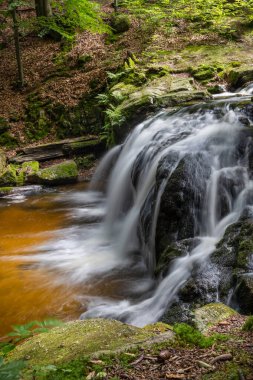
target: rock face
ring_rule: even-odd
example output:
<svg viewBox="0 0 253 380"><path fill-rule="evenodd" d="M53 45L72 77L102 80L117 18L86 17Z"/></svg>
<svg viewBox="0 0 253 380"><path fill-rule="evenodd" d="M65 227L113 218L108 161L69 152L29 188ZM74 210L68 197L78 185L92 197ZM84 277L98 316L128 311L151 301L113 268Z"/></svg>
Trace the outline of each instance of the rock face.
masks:
<svg viewBox="0 0 253 380"><path fill-rule="evenodd" d="M113 99L119 99L121 103L114 108L115 122L115 126L114 130L116 142L121 142L131 129L132 126L145 119L147 116L163 107L178 107L190 102L197 102L210 99L210 95L204 90L199 90L194 82L193 78L170 75L165 68L161 68L155 73L156 77L152 80L152 69L143 72L139 72L133 80L133 83L120 82L110 88L109 93L109 97ZM118 115L118 120L115 119Z"/></svg>
<svg viewBox="0 0 253 380"><path fill-rule="evenodd" d="M38 335L26 341L22 344L17 346L8 356L8 360L17 360L26 358L27 366L49 364L57 364L67 362L81 357L98 354L105 351L110 352L120 350L126 350L127 347L136 345L147 342L153 339L160 338L157 334L158 329L150 324L149 328L138 328L133 326L127 325L115 320L98 319L71 322L64 324L64 326L54 328L50 332ZM163 333L163 339L169 340L173 337L173 333L166 326L167 332Z"/></svg>
<svg viewBox="0 0 253 380"><path fill-rule="evenodd" d="M25 183L27 183L28 176L35 175L36 173L39 169L39 163L35 161L30 161L32 162L25 162L21 165L11 164L7 165L0 176L0 186L4 187L9 186L21 186Z"/></svg>
<svg viewBox="0 0 253 380"><path fill-rule="evenodd" d="M27 179L28 183L36 184L49 185L57 185L62 184L73 183L77 181L78 177L78 171L76 163L72 160L68 160L63 162L59 164L53 165L47 168L40 170L34 174L29 175Z"/></svg>
<svg viewBox="0 0 253 380"><path fill-rule="evenodd" d="M253 81L253 65L249 65L245 66L242 66L238 68L235 68L228 73L228 78L227 76L228 81L232 88L238 88L244 85L249 82Z"/></svg>

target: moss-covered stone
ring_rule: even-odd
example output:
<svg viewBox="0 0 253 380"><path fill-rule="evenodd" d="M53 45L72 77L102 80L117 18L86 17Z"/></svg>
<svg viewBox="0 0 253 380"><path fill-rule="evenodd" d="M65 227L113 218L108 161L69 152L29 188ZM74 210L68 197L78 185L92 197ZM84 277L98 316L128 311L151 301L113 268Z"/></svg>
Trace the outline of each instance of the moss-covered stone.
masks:
<svg viewBox="0 0 253 380"><path fill-rule="evenodd" d="M241 310L245 313L249 314L253 314L253 278L250 274L246 274L239 277L237 282L238 284L235 290L235 296L237 300L239 306Z"/></svg>
<svg viewBox="0 0 253 380"><path fill-rule="evenodd" d="M14 187L0 187L0 196L3 196L8 194L12 192L13 188Z"/></svg>
<svg viewBox="0 0 253 380"><path fill-rule="evenodd" d="M195 69L191 69L191 72L194 78L200 81L202 81L210 79L214 77L216 72L216 69L212 66L205 65L201 65Z"/></svg>
<svg viewBox="0 0 253 380"><path fill-rule="evenodd" d="M62 363L85 356L97 354L106 351L122 350L130 345L143 342L157 335L153 330L139 328L124 324L118 321L101 319L90 319L92 320L77 321L68 323L63 326L54 328L50 332L38 335L26 341L22 344L18 346L9 354L8 359L13 360L26 359L29 366L35 365L52 364L57 364Z"/></svg>
<svg viewBox="0 0 253 380"><path fill-rule="evenodd" d="M39 162L37 161L30 161L22 163L20 173L23 177L23 182L29 182L28 180L29 176L31 176L36 175L36 174L39 170Z"/></svg>
<svg viewBox="0 0 253 380"><path fill-rule="evenodd" d="M194 317L195 323L199 330L202 331L207 331L209 327L218 323L236 314L236 311L225 305L221 303L211 303L199 308L194 311Z"/></svg>
<svg viewBox="0 0 253 380"><path fill-rule="evenodd" d="M232 88L238 88L244 85L249 82L253 81L253 65L244 65L244 66L237 68L233 68L232 70L228 71L227 78L228 81Z"/></svg>
<svg viewBox="0 0 253 380"><path fill-rule="evenodd" d="M59 164L56 164L44 169L42 169L33 174L27 176L28 183L35 183L47 185L58 185L62 184L73 183L77 181L78 177L78 170L75 161L69 160L70 161L65 161Z"/></svg>
<svg viewBox="0 0 253 380"><path fill-rule="evenodd" d="M11 186L15 186L18 184L22 185L23 184L22 177L19 177L19 165L9 164L6 168L3 173L0 177L0 186L2 187Z"/></svg>

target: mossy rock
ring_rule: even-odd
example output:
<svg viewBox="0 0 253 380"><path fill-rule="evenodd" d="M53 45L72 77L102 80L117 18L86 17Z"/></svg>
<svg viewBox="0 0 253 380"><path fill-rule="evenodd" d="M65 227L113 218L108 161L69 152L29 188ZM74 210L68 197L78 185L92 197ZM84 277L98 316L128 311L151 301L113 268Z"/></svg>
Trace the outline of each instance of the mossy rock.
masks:
<svg viewBox="0 0 253 380"><path fill-rule="evenodd" d="M29 183L35 183L45 185L56 185L72 183L76 182L78 178L78 171L77 166L74 160L68 160L70 161L65 161L61 163L53 165L47 168L37 171L37 173L26 176Z"/></svg>
<svg viewBox="0 0 253 380"><path fill-rule="evenodd" d="M199 308L194 311L194 316L195 316L194 320L197 327L200 331L207 331L209 327L210 327L221 322L234 315L238 313L237 312L228 306L221 303L211 303Z"/></svg>
<svg viewBox="0 0 253 380"><path fill-rule="evenodd" d="M128 16L123 14L119 14L121 15L114 15L112 18L111 22L111 26L115 33L122 33L128 31L131 25L130 20Z"/></svg>
<svg viewBox="0 0 253 380"><path fill-rule="evenodd" d="M236 68L234 68L228 72L227 77L227 79L229 83L232 88L238 88L248 83L249 82L253 81L253 65L247 65L249 66L244 66Z"/></svg>
<svg viewBox="0 0 253 380"><path fill-rule="evenodd" d="M29 176L35 175L39 170L39 162L37 161L30 161L22 163L21 167L21 171L23 175L24 179L24 182L29 182L28 180Z"/></svg>
<svg viewBox="0 0 253 380"><path fill-rule="evenodd" d="M0 187L0 196L8 195L8 194L12 192L13 188L14 187Z"/></svg>
<svg viewBox="0 0 253 380"><path fill-rule="evenodd" d="M2 152L4 151L0 149L0 176L2 172L3 173L6 166L6 156L4 152Z"/></svg>
<svg viewBox="0 0 253 380"><path fill-rule="evenodd" d="M157 331L159 334L160 330L154 331L155 327L148 329L127 325L115 320L109 320L97 318L88 320L71 322L67 323L63 326L54 328L47 333L40 334L26 341L22 344L17 346L8 356L8 361L25 359L29 367L33 365L58 364L70 361L84 356L97 355L103 352L124 351L127 347L145 342L156 337ZM166 336L171 338L173 334L169 332Z"/></svg>
<svg viewBox="0 0 253 380"><path fill-rule="evenodd" d="M20 178L19 173L19 169L21 168L17 165L11 164L9 164L6 168L3 173L0 177L0 186L3 187L22 185L23 184L22 175Z"/></svg>
<svg viewBox="0 0 253 380"><path fill-rule="evenodd" d="M215 68L212 66L205 65L201 65L195 69L191 69L190 71L194 78L200 81L203 81L211 79L215 76L216 72L216 68Z"/></svg>

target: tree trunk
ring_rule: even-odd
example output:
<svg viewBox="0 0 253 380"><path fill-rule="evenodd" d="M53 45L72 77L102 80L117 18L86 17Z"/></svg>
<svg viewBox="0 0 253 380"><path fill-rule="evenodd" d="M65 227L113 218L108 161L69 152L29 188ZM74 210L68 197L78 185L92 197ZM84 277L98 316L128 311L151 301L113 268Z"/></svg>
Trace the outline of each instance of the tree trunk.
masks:
<svg viewBox="0 0 253 380"><path fill-rule="evenodd" d="M52 15L51 0L35 0L35 5L36 13L37 17L42 17L40 16L47 17L53 16Z"/></svg>
<svg viewBox="0 0 253 380"><path fill-rule="evenodd" d="M20 46L19 35L18 24L16 8L13 8L11 11L12 15L13 23L14 34L15 48L16 57L18 69L18 82L20 87L23 87L24 85L24 77L22 60L21 55Z"/></svg>
<svg viewBox="0 0 253 380"><path fill-rule="evenodd" d="M118 0L114 0L114 11L117 12L118 10Z"/></svg>

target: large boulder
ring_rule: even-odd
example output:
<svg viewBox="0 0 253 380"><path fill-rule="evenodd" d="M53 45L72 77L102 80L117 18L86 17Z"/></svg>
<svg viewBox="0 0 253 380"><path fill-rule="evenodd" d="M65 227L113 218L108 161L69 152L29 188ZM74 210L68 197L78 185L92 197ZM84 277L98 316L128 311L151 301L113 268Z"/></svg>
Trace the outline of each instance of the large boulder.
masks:
<svg viewBox="0 0 253 380"><path fill-rule="evenodd" d="M27 182L31 183L46 185L57 185L71 183L75 183L78 178L78 169L76 164L74 160L69 160L61 163L57 164L51 166L40 170L33 174L27 176Z"/></svg>
<svg viewBox="0 0 253 380"><path fill-rule="evenodd" d="M8 356L8 361L26 359L27 366L30 368L33 366L65 363L83 357L98 355L104 352L111 353L119 350L122 351L126 350L131 346L137 346L142 343L145 344L149 342L155 341L170 340L174 334L169 330L167 325L165 329L163 324L151 325L145 328L140 328L128 325L115 320L97 319L70 322L58 327L54 328L47 333L39 334L17 346Z"/></svg>
<svg viewBox="0 0 253 380"><path fill-rule="evenodd" d="M137 88L134 84L121 82L111 88L108 95L113 99L116 97L121 103L114 109L113 114L115 117L115 123L116 127L114 132L116 142L121 142L134 125L143 120L149 115L163 107L178 107L191 102L197 102L210 99L210 95L206 91L198 89L195 84L192 78L171 75L164 70L163 70L160 78L159 76L152 79L147 78L147 73L139 73L138 81L140 81L140 85ZM140 78L140 74L143 76Z"/></svg>
<svg viewBox="0 0 253 380"><path fill-rule="evenodd" d="M26 184L28 176L34 175L38 172L39 168L39 163L36 161L29 161L31 162L26 162L21 165L14 164L10 164L5 167L4 170L0 176L0 185L1 187L12 186L22 186L25 182Z"/></svg>
<svg viewBox="0 0 253 380"><path fill-rule="evenodd" d="M253 65L246 65L248 66L243 66L235 68L234 68L228 72L227 77L228 82L232 88L238 88L244 85L249 82L253 81Z"/></svg>
<svg viewBox="0 0 253 380"><path fill-rule="evenodd" d="M211 303L209 304L202 306L204 307L197 308L194 312L194 321L196 325L196 326L199 330L204 332L208 330L211 326L215 325L222 321L223 321L232 316L236 314L237 314L237 312L231 308L221 303Z"/></svg>

